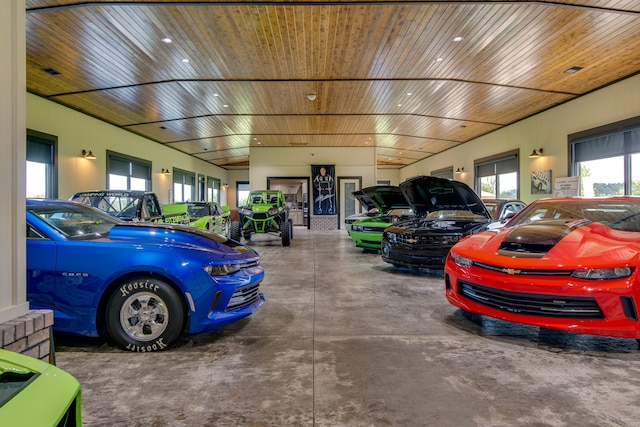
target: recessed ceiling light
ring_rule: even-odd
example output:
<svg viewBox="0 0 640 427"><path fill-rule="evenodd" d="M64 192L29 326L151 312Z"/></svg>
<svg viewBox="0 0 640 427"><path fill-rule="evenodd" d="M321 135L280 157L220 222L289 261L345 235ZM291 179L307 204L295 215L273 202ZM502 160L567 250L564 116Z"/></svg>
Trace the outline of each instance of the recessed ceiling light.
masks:
<svg viewBox="0 0 640 427"><path fill-rule="evenodd" d="M445 58L439 57L434 61L438 62L442 62L444 59Z"/></svg>
<svg viewBox="0 0 640 427"><path fill-rule="evenodd" d="M214 93L213 95L214 97L218 97L220 95L218 93Z"/></svg>
<svg viewBox="0 0 640 427"><path fill-rule="evenodd" d="M183 58L182 61L184 63L188 63L190 62L189 59L185 58Z"/></svg>
<svg viewBox="0 0 640 427"><path fill-rule="evenodd" d="M453 39L454 42L459 42L463 40L463 37L459 36L455 37Z"/></svg>
<svg viewBox="0 0 640 427"><path fill-rule="evenodd" d="M172 43L172 39L171 39L167 37L163 38L160 40L165 43Z"/></svg>
<svg viewBox="0 0 640 427"><path fill-rule="evenodd" d="M410 96L412 96L412 94L413 93L409 92L405 95Z"/></svg>
<svg viewBox="0 0 640 427"><path fill-rule="evenodd" d="M51 75L59 75L60 73L60 72L52 68L43 68L42 70L47 73Z"/></svg>
<svg viewBox="0 0 640 427"><path fill-rule="evenodd" d="M583 69L583 67L579 66L574 66L564 71L564 73L569 74L573 74Z"/></svg>
<svg viewBox="0 0 640 427"><path fill-rule="evenodd" d="M228 108L230 106L228 104L224 104L223 106L224 108Z"/></svg>

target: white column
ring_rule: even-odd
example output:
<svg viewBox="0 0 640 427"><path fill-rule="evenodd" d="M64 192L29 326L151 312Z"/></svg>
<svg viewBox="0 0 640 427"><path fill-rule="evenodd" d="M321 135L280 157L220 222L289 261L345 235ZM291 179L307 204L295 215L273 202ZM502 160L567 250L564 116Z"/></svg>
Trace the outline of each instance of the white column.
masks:
<svg viewBox="0 0 640 427"><path fill-rule="evenodd" d="M0 62L0 202L1 209L0 222L0 324L7 321L26 314L29 308L26 298L25 209L25 181L26 121L25 117L26 79L25 0L7 0L0 2L0 55L5 59Z"/></svg>

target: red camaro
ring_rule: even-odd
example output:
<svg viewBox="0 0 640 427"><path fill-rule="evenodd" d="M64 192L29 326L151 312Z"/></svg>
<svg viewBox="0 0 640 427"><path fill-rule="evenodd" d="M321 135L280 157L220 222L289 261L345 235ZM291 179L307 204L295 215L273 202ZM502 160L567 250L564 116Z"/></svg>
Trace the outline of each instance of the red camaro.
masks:
<svg viewBox="0 0 640 427"><path fill-rule="evenodd" d="M445 267L446 296L450 303L466 311L515 322L578 333L637 339L640 344L640 280L638 268L640 260L640 197L621 196L609 198L562 198L537 200L521 211L502 229L486 231L471 236L454 245L447 257Z"/></svg>

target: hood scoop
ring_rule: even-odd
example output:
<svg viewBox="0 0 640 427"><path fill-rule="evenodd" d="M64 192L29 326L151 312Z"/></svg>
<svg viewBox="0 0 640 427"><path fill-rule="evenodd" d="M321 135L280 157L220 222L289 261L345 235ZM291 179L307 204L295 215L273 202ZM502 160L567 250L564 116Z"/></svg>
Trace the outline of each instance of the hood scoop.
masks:
<svg viewBox="0 0 640 427"><path fill-rule="evenodd" d="M590 223L586 220L570 221L561 220L563 221L539 221L514 227L504 238L497 253L499 255L520 258L541 258L547 253L561 240L567 235L577 228Z"/></svg>

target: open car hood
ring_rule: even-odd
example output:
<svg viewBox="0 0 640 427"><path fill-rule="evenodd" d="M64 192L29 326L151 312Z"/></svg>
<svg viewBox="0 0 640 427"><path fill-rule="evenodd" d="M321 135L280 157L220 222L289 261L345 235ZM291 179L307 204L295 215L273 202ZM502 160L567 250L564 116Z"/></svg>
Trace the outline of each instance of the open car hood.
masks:
<svg viewBox="0 0 640 427"><path fill-rule="evenodd" d="M438 211L457 210L465 210L490 219L491 216L480 198L472 189L462 182L431 176L418 176L409 179L401 183L399 187L400 190L417 216L423 217L430 212Z"/></svg>
<svg viewBox="0 0 640 427"><path fill-rule="evenodd" d="M359 202L362 206L364 206L367 212L376 207L368 196L361 190L357 190L357 191L352 192L352 194Z"/></svg>
<svg viewBox="0 0 640 427"><path fill-rule="evenodd" d="M370 209L374 207L377 208L380 214L386 213L392 209L403 208L408 208L409 204L398 187L397 186L383 185L378 185L365 188L361 190L352 193L360 202L366 205ZM370 207L362 200L367 200L371 205Z"/></svg>

